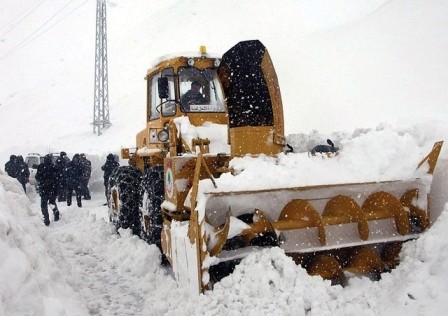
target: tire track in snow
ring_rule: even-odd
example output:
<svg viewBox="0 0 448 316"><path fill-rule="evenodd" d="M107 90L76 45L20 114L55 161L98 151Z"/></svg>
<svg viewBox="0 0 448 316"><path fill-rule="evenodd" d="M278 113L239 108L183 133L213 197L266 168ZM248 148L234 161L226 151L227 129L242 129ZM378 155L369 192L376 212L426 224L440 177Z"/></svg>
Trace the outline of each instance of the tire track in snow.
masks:
<svg viewBox="0 0 448 316"><path fill-rule="evenodd" d="M96 213L107 212L102 205L105 196L93 193L91 201L83 201L83 208L78 208L75 204L68 208L65 203L57 203L61 213L61 218L59 222L51 222L46 238L51 254L59 263L59 267L66 272L66 280L80 296L81 300L85 302L91 315L144 315L143 309L146 295L150 295L138 287L139 281L136 275L132 273L131 268L127 269L119 265L111 255L111 251L120 251L120 249L113 250L111 244L124 244L116 241L121 238L114 233L114 229L107 222L101 223L102 219L96 219ZM40 200L37 196L35 206L40 213Z"/></svg>

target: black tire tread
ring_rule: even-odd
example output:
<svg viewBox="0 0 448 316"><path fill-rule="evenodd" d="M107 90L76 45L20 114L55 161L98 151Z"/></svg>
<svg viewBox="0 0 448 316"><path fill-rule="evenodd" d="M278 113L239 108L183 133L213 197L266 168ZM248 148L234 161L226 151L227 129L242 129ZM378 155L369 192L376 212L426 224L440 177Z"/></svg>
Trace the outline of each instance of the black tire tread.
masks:
<svg viewBox="0 0 448 316"><path fill-rule="evenodd" d="M109 216L117 227L118 228L130 228L134 234L140 236L141 232L140 221L141 213L140 215L141 196L140 185L142 176L140 170L131 166L121 166L114 170L109 179L108 191L109 199L110 200L110 195L112 190L116 190L118 194L119 204L118 218L114 219L110 210L109 212ZM111 209L111 200L109 202L109 209Z"/></svg>
<svg viewBox="0 0 448 316"><path fill-rule="evenodd" d="M146 199L143 204L147 208L141 211L148 216L150 223L149 228L144 237L148 242L150 244L156 244L161 250L161 235L163 223L163 220L161 212L161 205L164 200L164 170L162 165L157 165L147 169L142 178L142 192L147 194L142 194Z"/></svg>

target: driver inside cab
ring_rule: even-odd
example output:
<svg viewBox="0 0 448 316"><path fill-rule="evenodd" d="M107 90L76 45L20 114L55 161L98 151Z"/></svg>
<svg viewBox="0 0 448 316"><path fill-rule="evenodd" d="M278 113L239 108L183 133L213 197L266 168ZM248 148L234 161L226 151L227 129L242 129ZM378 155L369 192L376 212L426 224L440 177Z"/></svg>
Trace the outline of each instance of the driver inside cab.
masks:
<svg viewBox="0 0 448 316"><path fill-rule="evenodd" d="M182 96L181 101L183 108L187 111L191 110L190 109L190 105L205 104L206 102L205 98L203 96L200 91L202 87L200 83L197 81L193 81L191 84L191 89L189 90Z"/></svg>

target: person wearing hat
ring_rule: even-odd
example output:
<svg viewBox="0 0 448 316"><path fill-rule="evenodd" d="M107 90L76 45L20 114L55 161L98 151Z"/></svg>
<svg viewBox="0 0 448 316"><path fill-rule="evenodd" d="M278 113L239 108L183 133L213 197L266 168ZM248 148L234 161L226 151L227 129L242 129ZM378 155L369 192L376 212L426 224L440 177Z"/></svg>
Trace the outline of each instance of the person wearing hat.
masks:
<svg viewBox="0 0 448 316"><path fill-rule="evenodd" d="M64 170L64 175L66 183L67 189L66 199L67 201L67 206L70 206L72 202L72 197L73 191L75 191L77 203L78 207L82 207L81 199L82 189L82 183L83 169L80 163L80 154L75 154L72 159L72 161L68 162Z"/></svg>
<svg viewBox="0 0 448 316"><path fill-rule="evenodd" d="M187 111L191 110L190 109L190 105L204 104L207 102L200 91L202 87L201 84L197 81L193 81L191 84L191 89L189 90L182 96L181 101L183 108Z"/></svg>
<svg viewBox="0 0 448 316"><path fill-rule="evenodd" d="M104 177L103 175L104 180L105 192L107 202L109 202L108 189L109 178L112 173L115 169L115 168L119 167L119 164L115 159L114 155L111 153L107 155L106 162L101 168L104 172Z"/></svg>
<svg viewBox="0 0 448 316"><path fill-rule="evenodd" d="M59 172L53 164L53 157L50 153L44 157L43 163L39 164L36 174L36 180L38 183L39 190L39 194L41 198L41 210L43 217L45 226L49 226L50 224L48 208L49 203L51 207L53 212L54 217L54 221L58 221L60 216L58 208L56 202L57 192L59 184Z"/></svg>
<svg viewBox="0 0 448 316"><path fill-rule="evenodd" d="M59 181L57 191L58 202L62 202L66 201L66 190L67 192L66 186L66 182L64 176L64 170L66 166L66 164L70 161L66 153L67 152L61 151L59 156L56 160L55 162L55 166L58 172L58 177Z"/></svg>

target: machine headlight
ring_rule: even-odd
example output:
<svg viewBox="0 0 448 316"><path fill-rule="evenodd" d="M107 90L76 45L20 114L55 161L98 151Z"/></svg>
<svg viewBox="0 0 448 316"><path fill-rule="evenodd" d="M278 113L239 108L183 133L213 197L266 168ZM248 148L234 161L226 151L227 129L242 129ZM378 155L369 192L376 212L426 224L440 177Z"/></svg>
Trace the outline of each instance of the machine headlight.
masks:
<svg viewBox="0 0 448 316"><path fill-rule="evenodd" d="M220 63L220 60L219 59L215 59L214 61L214 65L215 67L219 67Z"/></svg>
<svg viewBox="0 0 448 316"><path fill-rule="evenodd" d="M161 130L163 131L159 131L159 134L158 132L157 136L160 142L167 142L169 138L169 135L167 131L165 130Z"/></svg>
<svg viewBox="0 0 448 316"><path fill-rule="evenodd" d="M193 66L195 62L194 63L194 58L189 58L187 62L189 66Z"/></svg>

